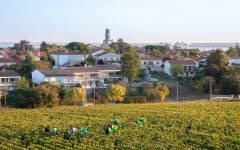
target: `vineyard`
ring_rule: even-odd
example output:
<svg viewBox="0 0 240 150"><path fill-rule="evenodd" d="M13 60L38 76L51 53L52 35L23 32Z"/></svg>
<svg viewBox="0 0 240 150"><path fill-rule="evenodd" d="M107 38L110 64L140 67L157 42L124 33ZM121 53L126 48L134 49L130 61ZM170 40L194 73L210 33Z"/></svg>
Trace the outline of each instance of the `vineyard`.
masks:
<svg viewBox="0 0 240 150"><path fill-rule="evenodd" d="M240 102L200 102L198 103L173 103L151 104L119 105L106 105L82 107L59 107L52 109L47 108L37 109L4 109L0 110L0 150L6 150L12 149L17 150L54 149L61 150L70 149L159 149L240 149ZM119 118L120 125L131 120L130 124L124 128L120 128L114 133L107 136L103 130L103 126L112 122L114 118ZM79 128L87 128L88 134L83 136L75 135L68 140L63 138L63 132L71 127ZM53 136L44 132L45 126L57 127L61 130L60 135ZM138 126L135 121L142 116L145 120L143 126Z"/></svg>

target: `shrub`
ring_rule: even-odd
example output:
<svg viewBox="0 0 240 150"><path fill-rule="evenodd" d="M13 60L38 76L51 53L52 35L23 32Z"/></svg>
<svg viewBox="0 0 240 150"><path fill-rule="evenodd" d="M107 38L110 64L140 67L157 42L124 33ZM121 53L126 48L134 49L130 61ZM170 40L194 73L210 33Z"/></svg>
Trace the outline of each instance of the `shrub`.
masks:
<svg viewBox="0 0 240 150"><path fill-rule="evenodd" d="M146 96L128 96L127 98L126 96L123 102L126 103L146 103Z"/></svg>

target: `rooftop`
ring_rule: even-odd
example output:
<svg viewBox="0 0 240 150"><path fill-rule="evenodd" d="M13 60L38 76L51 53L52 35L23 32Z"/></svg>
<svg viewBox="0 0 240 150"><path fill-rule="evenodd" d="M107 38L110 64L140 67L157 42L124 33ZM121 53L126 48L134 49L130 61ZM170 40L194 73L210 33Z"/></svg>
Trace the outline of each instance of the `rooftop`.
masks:
<svg viewBox="0 0 240 150"><path fill-rule="evenodd" d="M16 60L15 60L11 58L4 57L0 57L0 63L17 63Z"/></svg>
<svg viewBox="0 0 240 150"><path fill-rule="evenodd" d="M0 77L7 77L20 76L18 73L12 70L3 70L5 71L0 71Z"/></svg>
<svg viewBox="0 0 240 150"><path fill-rule="evenodd" d="M192 65L197 63L193 60L168 60L169 63L172 64L186 65Z"/></svg>
<svg viewBox="0 0 240 150"><path fill-rule="evenodd" d="M162 58L163 57L150 56L145 56L140 59L142 60L161 60Z"/></svg>
<svg viewBox="0 0 240 150"><path fill-rule="evenodd" d="M59 69L42 70L38 70L42 73L47 76L73 76L74 74L78 74L90 72L96 72L96 73L104 71L120 71L121 69L122 68L118 65L97 65L95 66L79 67L71 67Z"/></svg>

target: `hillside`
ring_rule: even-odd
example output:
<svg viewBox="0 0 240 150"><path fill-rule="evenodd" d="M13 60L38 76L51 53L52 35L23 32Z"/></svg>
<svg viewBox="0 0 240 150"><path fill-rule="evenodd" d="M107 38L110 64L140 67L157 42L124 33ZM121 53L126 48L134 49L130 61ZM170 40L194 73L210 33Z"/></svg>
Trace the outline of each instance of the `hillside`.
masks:
<svg viewBox="0 0 240 150"><path fill-rule="evenodd" d="M240 149L240 102L201 102L199 103L166 103L158 104L126 105L105 105L93 107L60 107L52 109L45 108L41 109L13 109L1 110L0 121L0 141L1 149L30 149L43 149L43 147L50 149L129 149L200 149L204 148L209 149ZM112 122L114 118L118 118L121 124L130 120L134 121L130 125L122 129L120 127L114 134L106 135L103 130L103 126ZM63 140L63 132L71 127L82 128L87 127L89 135L78 138L77 134L69 140ZM49 125L51 127L60 127L61 133L59 136L45 135L44 128ZM136 125L135 121L141 117L144 117L146 123L141 127Z"/></svg>

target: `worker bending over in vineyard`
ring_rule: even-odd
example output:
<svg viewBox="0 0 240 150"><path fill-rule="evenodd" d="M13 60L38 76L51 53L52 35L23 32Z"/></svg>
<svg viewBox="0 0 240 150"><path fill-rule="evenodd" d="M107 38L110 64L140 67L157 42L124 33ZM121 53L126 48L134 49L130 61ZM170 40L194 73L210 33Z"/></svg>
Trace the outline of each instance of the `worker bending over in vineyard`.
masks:
<svg viewBox="0 0 240 150"><path fill-rule="evenodd" d="M110 124L108 126L107 124L104 128L105 134L112 134L116 132L118 128L116 125Z"/></svg>
<svg viewBox="0 0 240 150"><path fill-rule="evenodd" d="M48 133L50 132L50 126L48 126L45 128L45 132Z"/></svg>
<svg viewBox="0 0 240 150"><path fill-rule="evenodd" d="M145 122L144 118L139 118L136 122L137 125L139 126L143 126L144 122Z"/></svg>
<svg viewBox="0 0 240 150"><path fill-rule="evenodd" d="M58 128L53 128L52 131L52 135L59 135L60 133L60 129Z"/></svg>
<svg viewBox="0 0 240 150"><path fill-rule="evenodd" d="M67 132L72 135L78 131L78 129L76 128L71 127L69 131Z"/></svg>

